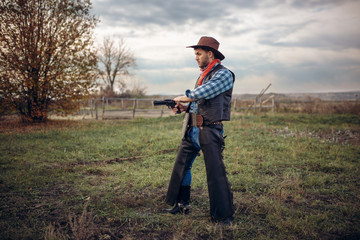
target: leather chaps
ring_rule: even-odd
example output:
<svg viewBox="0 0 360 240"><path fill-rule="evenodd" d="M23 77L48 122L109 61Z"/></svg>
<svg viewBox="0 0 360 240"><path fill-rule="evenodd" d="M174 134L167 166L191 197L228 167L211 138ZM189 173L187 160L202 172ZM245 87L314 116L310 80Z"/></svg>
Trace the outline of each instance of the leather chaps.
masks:
<svg viewBox="0 0 360 240"><path fill-rule="evenodd" d="M225 146L224 139L222 135L222 125L213 125L209 126L205 126L200 130L199 139L201 149L204 155L207 177L207 181L210 204L210 213L213 220L219 220L233 215L234 213L233 196L230 184L227 178L225 167L223 160L222 152ZM178 196L186 165L191 163L191 162L198 153L198 149L194 147L187 133L181 143L174 166L169 185L166 200L169 205L174 205Z"/></svg>

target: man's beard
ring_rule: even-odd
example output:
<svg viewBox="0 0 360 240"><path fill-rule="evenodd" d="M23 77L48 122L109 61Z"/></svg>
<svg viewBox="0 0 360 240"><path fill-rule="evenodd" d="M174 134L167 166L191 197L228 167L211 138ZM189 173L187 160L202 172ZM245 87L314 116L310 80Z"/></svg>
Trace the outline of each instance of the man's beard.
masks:
<svg viewBox="0 0 360 240"><path fill-rule="evenodd" d="M199 68L203 69L207 67L210 62L209 63L209 59L207 59L207 61L202 62L198 62Z"/></svg>

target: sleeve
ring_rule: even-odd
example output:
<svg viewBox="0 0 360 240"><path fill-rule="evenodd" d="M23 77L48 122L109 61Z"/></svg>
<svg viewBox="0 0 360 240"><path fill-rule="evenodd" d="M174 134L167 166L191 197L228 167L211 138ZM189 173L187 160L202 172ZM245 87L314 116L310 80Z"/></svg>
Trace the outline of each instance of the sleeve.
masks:
<svg viewBox="0 0 360 240"><path fill-rule="evenodd" d="M204 84L193 90L186 90L185 95L186 93L186 96L196 101L200 99L210 99L215 97L223 92L227 91L233 87L233 77L231 73L228 69L220 69L220 70L216 72L212 78L208 81L204 83Z"/></svg>

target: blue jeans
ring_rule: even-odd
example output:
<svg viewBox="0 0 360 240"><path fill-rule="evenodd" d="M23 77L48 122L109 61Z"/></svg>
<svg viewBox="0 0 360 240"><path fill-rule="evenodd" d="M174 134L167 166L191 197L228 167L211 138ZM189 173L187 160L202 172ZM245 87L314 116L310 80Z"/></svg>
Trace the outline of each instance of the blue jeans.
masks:
<svg viewBox="0 0 360 240"><path fill-rule="evenodd" d="M191 169L196 156L198 156L200 150L199 135L199 127L191 127L190 131L189 132L189 136L195 148L198 149L198 152L189 163L185 166L184 175L181 184L181 186L190 186L191 184L192 177L191 173Z"/></svg>

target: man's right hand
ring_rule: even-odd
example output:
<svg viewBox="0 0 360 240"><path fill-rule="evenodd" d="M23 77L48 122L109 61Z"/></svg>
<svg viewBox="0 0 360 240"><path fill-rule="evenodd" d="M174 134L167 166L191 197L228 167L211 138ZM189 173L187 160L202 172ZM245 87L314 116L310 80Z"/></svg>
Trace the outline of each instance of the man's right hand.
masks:
<svg viewBox="0 0 360 240"><path fill-rule="evenodd" d="M184 105L183 105L179 102L178 101L174 108L172 108L173 112L176 114L178 114L178 108L179 108L181 112L187 111L186 110L188 106Z"/></svg>

